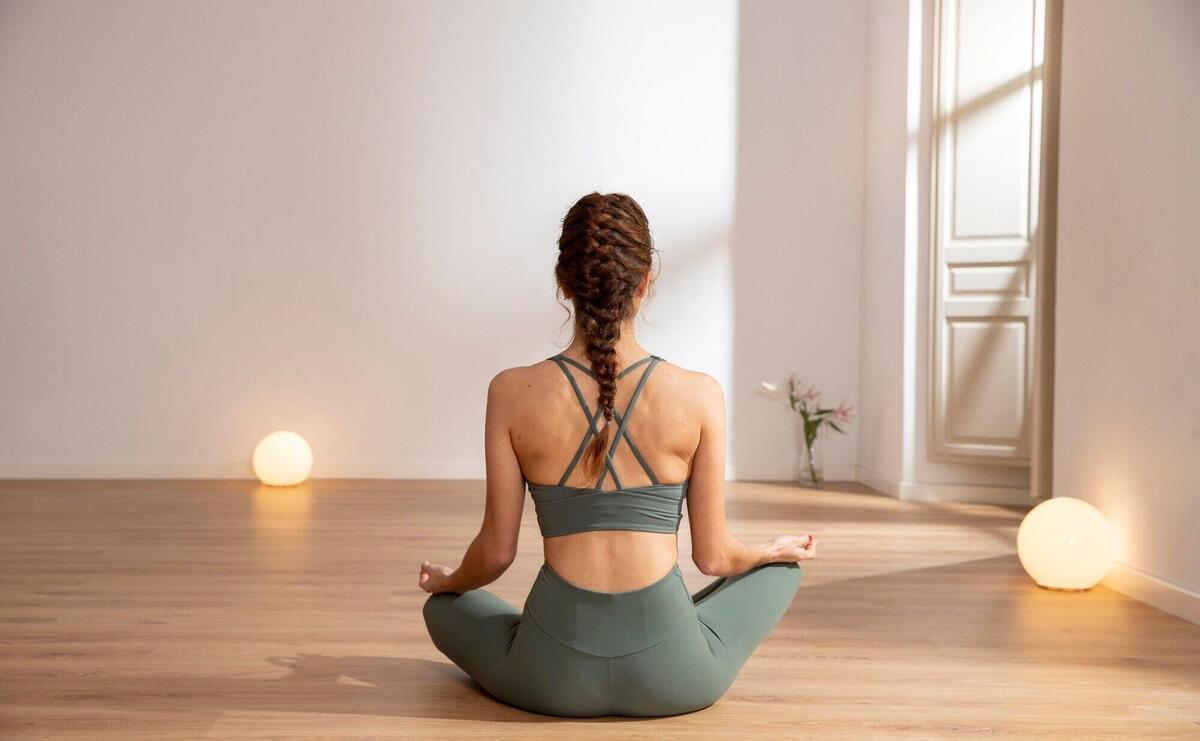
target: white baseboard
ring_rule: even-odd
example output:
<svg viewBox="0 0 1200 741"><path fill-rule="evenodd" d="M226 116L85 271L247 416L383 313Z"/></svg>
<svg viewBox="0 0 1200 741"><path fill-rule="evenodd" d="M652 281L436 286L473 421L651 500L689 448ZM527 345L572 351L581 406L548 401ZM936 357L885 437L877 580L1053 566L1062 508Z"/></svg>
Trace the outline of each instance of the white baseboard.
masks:
<svg viewBox="0 0 1200 741"><path fill-rule="evenodd" d="M254 479L253 469L248 461L223 463L140 464L136 463L42 464L0 463L0 479ZM482 464L438 464L408 465L399 463L343 462L324 462L317 460L312 476L317 479L484 479L487 472ZM759 465L731 466L727 466L727 480L790 481L795 479L794 473L785 466ZM826 464L825 477L832 481L855 481L855 466L846 464Z"/></svg>
<svg viewBox="0 0 1200 741"><path fill-rule="evenodd" d="M249 461L222 463L190 463L180 464L144 463L0 463L0 479L98 479L242 479L255 478Z"/></svg>
<svg viewBox="0 0 1200 741"><path fill-rule="evenodd" d="M795 481L798 476L798 471L794 465L772 463L753 463L749 464L729 464L726 468L726 479L730 481L742 480L751 481ZM856 481L856 467L852 464L828 463L823 466L823 474L826 481Z"/></svg>
<svg viewBox="0 0 1200 741"><path fill-rule="evenodd" d="M1103 585L1134 599L1193 623L1200 624L1200 593L1152 575L1128 565L1118 562L1102 582Z"/></svg>
<svg viewBox="0 0 1200 741"><path fill-rule="evenodd" d="M182 463L22 463L0 462L0 479L251 479L255 476L248 461ZM1002 504L1033 504L1027 488L934 484L897 481L852 464L827 462L824 472L828 481L856 481L884 494L903 500L931 502L978 502ZM483 464L435 463L414 465L395 462L330 462L317 459L312 478L379 479L483 479L486 473ZM797 475L794 462L757 462L728 465L727 480L796 481Z"/></svg>
<svg viewBox="0 0 1200 741"><path fill-rule="evenodd" d="M879 474L862 467L856 467L855 472L854 480L880 493L899 499L900 497L900 490L899 481Z"/></svg>
<svg viewBox="0 0 1200 741"><path fill-rule="evenodd" d="M1032 505L1041 500L1031 499L1029 487L1007 487L959 484L935 484L915 482L900 482L900 499L907 501L930 502L961 502L984 503L1007 505Z"/></svg>
<svg viewBox="0 0 1200 741"><path fill-rule="evenodd" d="M0 462L0 479L251 479L255 476L248 460L222 463L141 464L137 463L29 464ZM324 462L318 459L312 475L315 479L483 479L487 473L483 464L434 463L417 465L398 463L364 462ZM745 464L727 466L727 480L796 481L796 472L789 465L767 464ZM856 481L857 468L851 464L826 464L823 470L828 481Z"/></svg>
<svg viewBox="0 0 1200 741"><path fill-rule="evenodd" d="M253 479L254 475L249 461L202 463L45 463L37 464L0 462L0 479ZM830 463L823 468L827 481L856 481L884 494L904 500L936 502L949 501L982 502L1005 504L1031 504L1027 489L957 485L935 485L896 481L852 464ZM483 479L486 474L483 464L436 463L415 465L392 462L325 462L318 460L314 468L313 479ZM727 466L727 480L780 481L795 481L798 473L792 463L750 463Z"/></svg>
<svg viewBox="0 0 1200 741"><path fill-rule="evenodd" d="M249 461L232 462L161 464L119 463L62 464L54 463L38 464L0 463L0 479L254 479L254 473ZM440 464L412 465L378 462L324 462L317 460L312 478L323 479L481 479L486 475L484 465Z"/></svg>
<svg viewBox="0 0 1200 741"><path fill-rule="evenodd" d="M1029 487L1008 487L968 484L942 484L902 481L885 476L861 467L856 467L856 481L881 493L906 501L931 502L964 502L1009 505L1032 505L1042 500L1031 499Z"/></svg>

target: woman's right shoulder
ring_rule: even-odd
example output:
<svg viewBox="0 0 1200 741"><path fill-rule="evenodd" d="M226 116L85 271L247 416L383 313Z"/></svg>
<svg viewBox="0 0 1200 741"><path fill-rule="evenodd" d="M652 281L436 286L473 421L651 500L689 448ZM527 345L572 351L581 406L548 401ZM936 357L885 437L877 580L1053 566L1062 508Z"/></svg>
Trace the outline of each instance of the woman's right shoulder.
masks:
<svg viewBox="0 0 1200 741"><path fill-rule="evenodd" d="M668 361L659 364L668 372L664 374L671 387L670 394L699 407L716 411L724 408L724 391L719 381L711 375L702 371L689 369Z"/></svg>

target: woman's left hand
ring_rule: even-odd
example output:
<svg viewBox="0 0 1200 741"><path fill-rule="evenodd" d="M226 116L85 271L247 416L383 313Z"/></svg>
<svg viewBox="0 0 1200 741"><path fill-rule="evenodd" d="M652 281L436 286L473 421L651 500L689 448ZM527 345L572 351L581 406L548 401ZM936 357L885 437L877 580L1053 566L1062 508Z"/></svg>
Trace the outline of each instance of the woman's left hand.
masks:
<svg viewBox="0 0 1200 741"><path fill-rule="evenodd" d="M423 561L421 565L418 584L425 592L434 593L452 591L445 586L453 570L448 567Z"/></svg>

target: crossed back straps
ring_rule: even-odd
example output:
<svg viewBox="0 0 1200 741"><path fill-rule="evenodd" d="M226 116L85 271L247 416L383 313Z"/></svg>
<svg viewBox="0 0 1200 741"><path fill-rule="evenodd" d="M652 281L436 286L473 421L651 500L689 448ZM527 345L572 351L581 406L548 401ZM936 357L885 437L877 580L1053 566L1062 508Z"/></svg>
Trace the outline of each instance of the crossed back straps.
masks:
<svg viewBox="0 0 1200 741"><path fill-rule="evenodd" d="M640 366L647 365L641 375L623 414L614 409L613 418L618 422L618 429L605 455L604 465L594 488L600 489L607 475L611 474L614 483L618 489L623 488L614 466L612 457L623 438L627 442L631 451L653 484L657 485L659 481L629 435L626 425L643 388L654 367L662 358L652 354L633 362L618 374L617 379L622 378ZM567 377L588 423L587 429L572 460L557 484L564 487L595 432L595 424L602 414L600 407L593 412L589 407L574 375L566 366L570 364L595 379L591 369L564 355L558 354L548 359L554 361Z"/></svg>

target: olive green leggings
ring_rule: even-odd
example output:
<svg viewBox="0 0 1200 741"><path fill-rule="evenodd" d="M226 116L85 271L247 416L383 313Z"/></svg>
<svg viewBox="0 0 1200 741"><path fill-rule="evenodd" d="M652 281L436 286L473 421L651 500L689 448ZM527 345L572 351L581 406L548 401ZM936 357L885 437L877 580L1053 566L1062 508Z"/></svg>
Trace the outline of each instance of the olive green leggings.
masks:
<svg viewBox="0 0 1200 741"><path fill-rule="evenodd" d="M711 705L726 691L749 656L784 614L798 589L802 572L795 562L765 565L736 576L719 578L694 595L689 596L678 565L654 584L633 591L613 593L593 591L569 583L544 563L521 612L486 590L430 595L422 612L434 645L498 700L530 711L557 716L664 716L694 711Z"/></svg>

